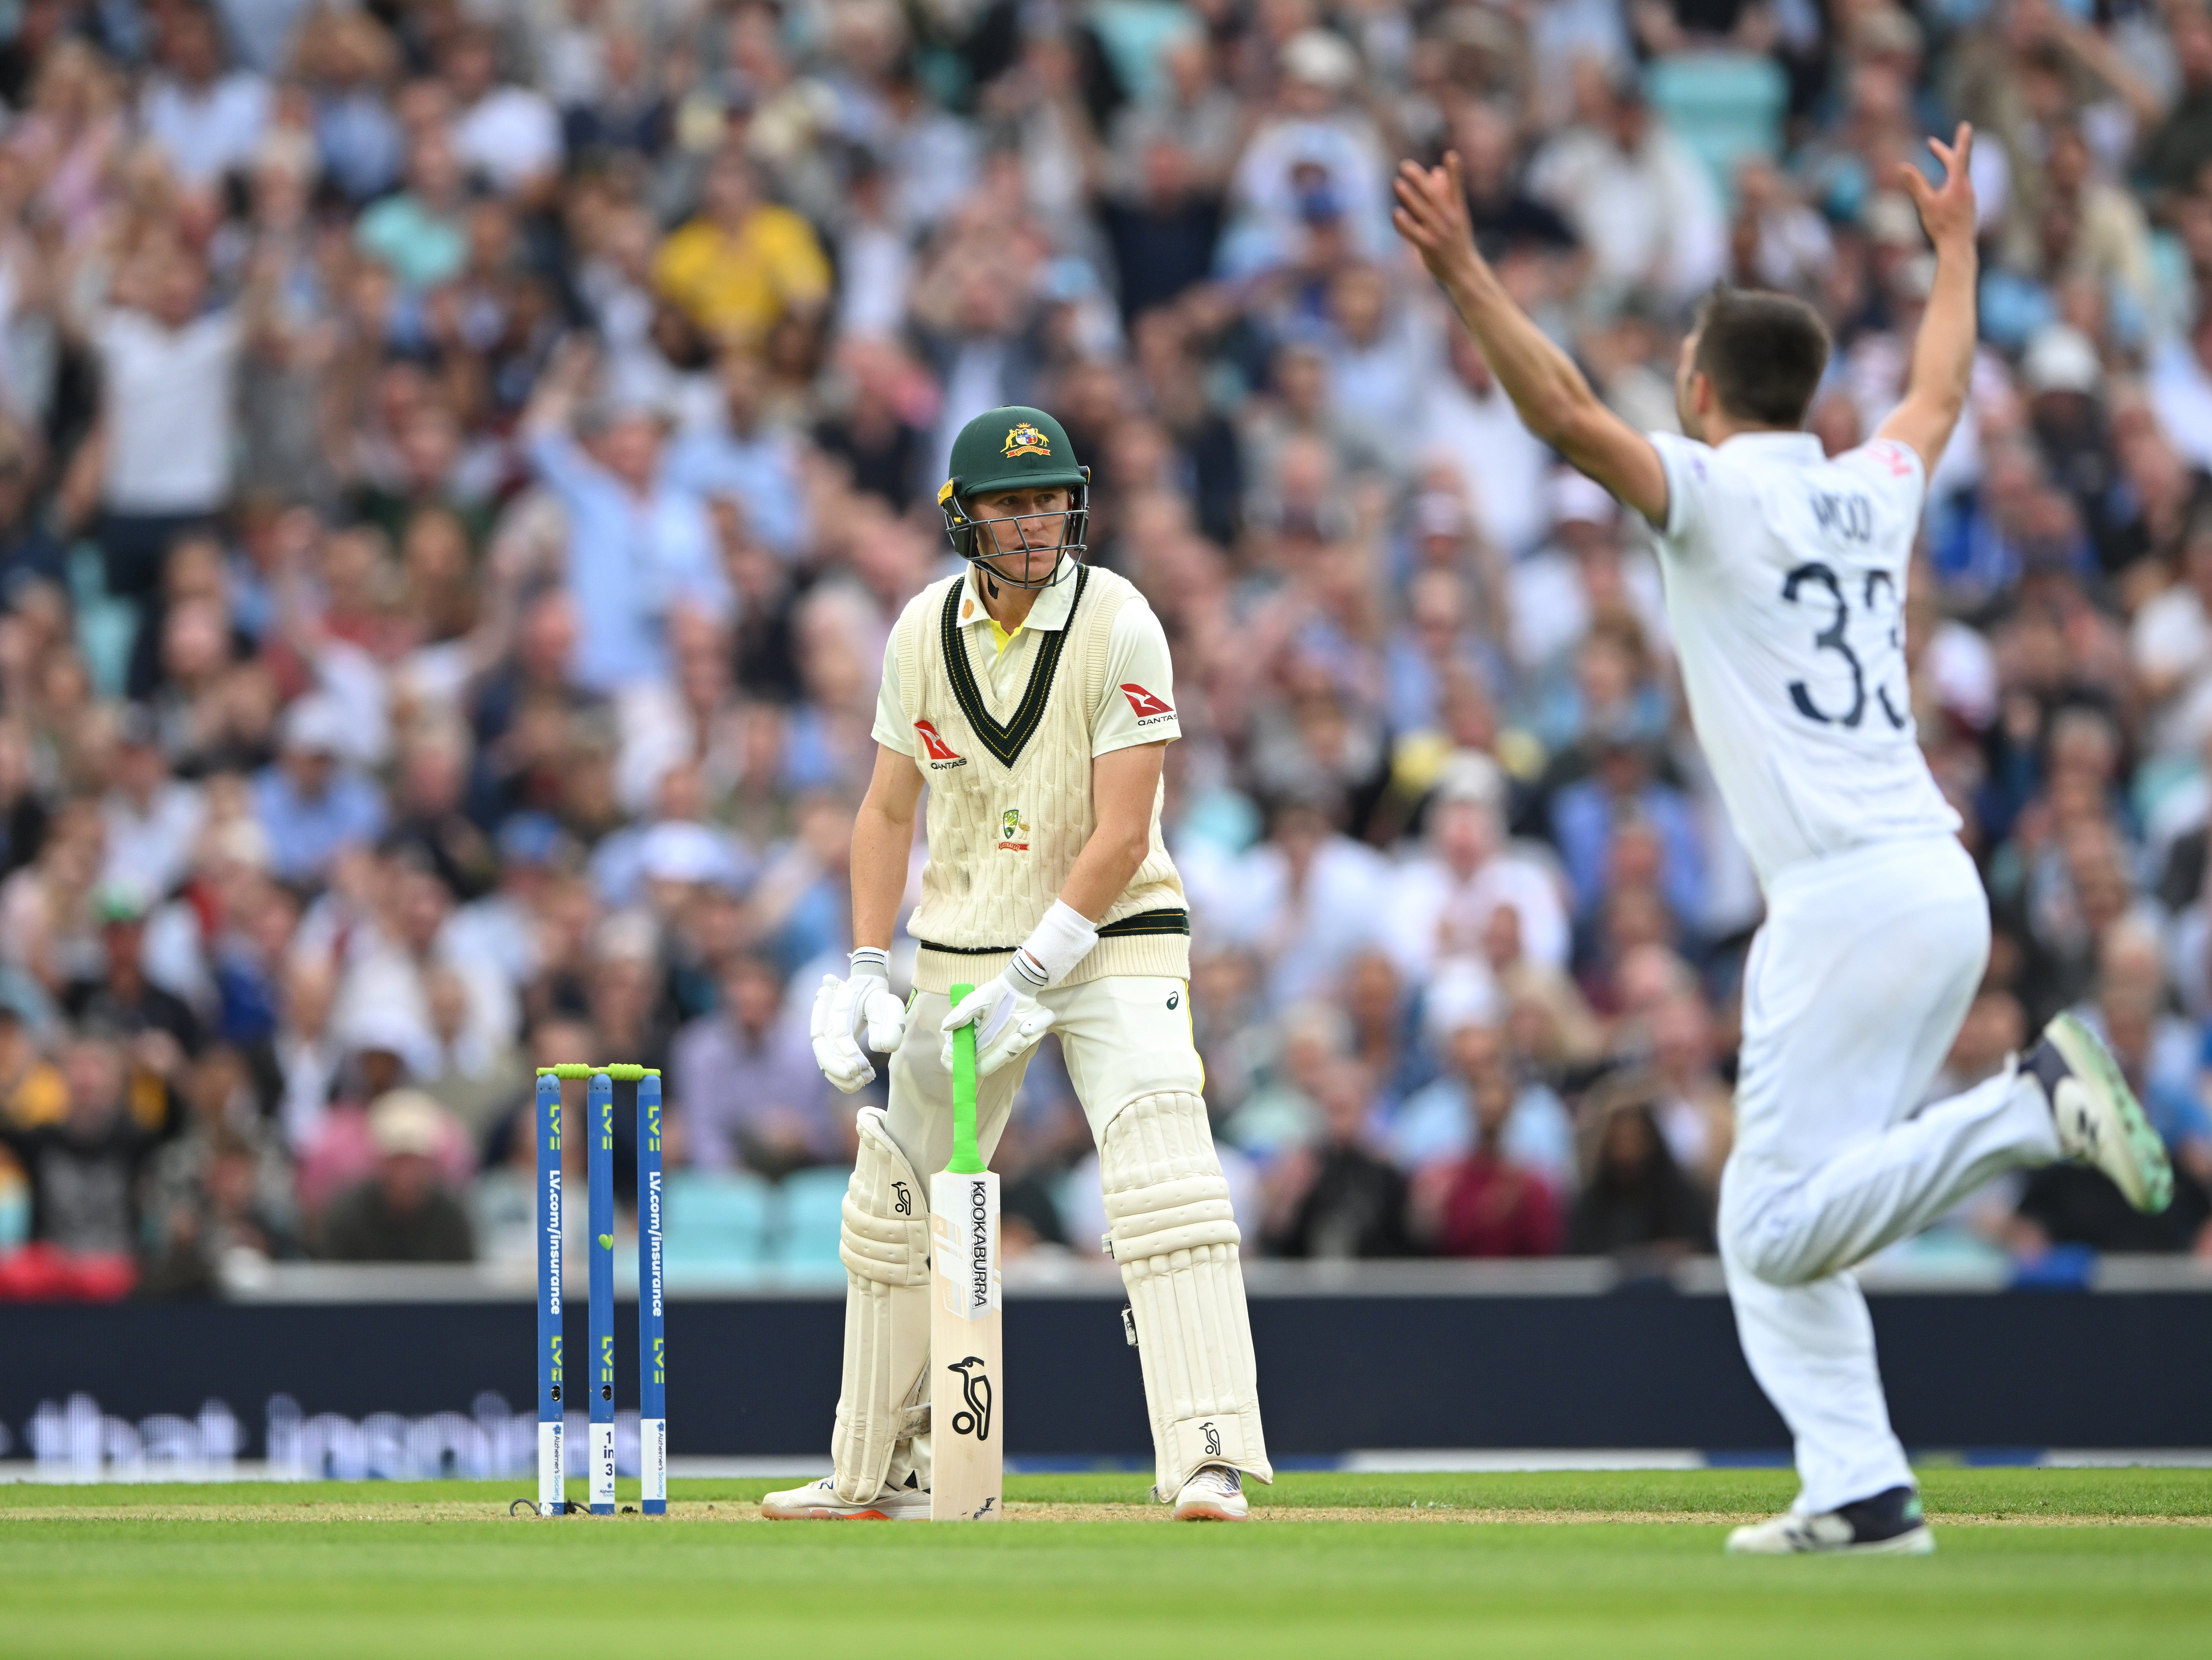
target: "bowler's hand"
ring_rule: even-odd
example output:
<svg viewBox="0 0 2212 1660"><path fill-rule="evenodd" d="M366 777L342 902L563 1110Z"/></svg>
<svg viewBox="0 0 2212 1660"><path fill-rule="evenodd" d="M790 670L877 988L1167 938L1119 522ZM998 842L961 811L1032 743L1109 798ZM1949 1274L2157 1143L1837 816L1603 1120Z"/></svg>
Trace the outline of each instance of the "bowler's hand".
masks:
<svg viewBox="0 0 2212 1660"><path fill-rule="evenodd" d="M1977 230L1978 208L1969 167L1974 135L1970 123L1960 122L1952 144L1948 146L1932 137L1927 141L1930 150L1944 165L1945 177L1941 187L1930 185L1921 171L1907 163L1899 165L1899 181L1915 204L1925 232L1937 249L1963 242L1971 246Z"/></svg>
<svg viewBox="0 0 2212 1660"><path fill-rule="evenodd" d="M1449 282L1455 269L1481 263L1474 246L1461 162L1455 151L1447 151L1442 166L1425 169L1412 160L1401 161L1393 187L1398 204L1391 216L1398 234L1417 250L1431 275L1440 282Z"/></svg>

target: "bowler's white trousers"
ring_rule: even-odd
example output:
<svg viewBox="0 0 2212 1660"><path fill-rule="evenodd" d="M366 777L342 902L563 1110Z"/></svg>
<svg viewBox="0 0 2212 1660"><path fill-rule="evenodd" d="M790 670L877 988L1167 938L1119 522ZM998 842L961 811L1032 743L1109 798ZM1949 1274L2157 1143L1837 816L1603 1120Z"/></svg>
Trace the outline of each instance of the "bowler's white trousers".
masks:
<svg viewBox="0 0 2212 1660"><path fill-rule="evenodd" d="M2054 1161L2060 1149L2039 1085L2006 1073L1907 1117L1955 1038L1985 970L1990 942L1987 902L1972 860L1951 836L1876 843L1787 869L1767 886L1768 915L1747 962L1734 1149L1723 1172L1717 1231L1746 1360L1794 1435L1801 1512L1826 1511L1912 1480L1885 1407L1868 1307L1850 1268L1886 1246L1923 1229L1974 1189L2005 1171Z"/></svg>

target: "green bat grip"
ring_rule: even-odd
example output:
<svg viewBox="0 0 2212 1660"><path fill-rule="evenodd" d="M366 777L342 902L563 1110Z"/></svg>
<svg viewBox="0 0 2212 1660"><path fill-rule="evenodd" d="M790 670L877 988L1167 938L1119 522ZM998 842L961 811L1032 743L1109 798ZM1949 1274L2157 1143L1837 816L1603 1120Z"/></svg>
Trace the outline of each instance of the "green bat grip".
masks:
<svg viewBox="0 0 2212 1660"><path fill-rule="evenodd" d="M977 1136L975 1025L972 1022L956 1029L952 1035L953 1061L953 1145L947 1171L961 1175L980 1174L988 1169L979 1152ZM963 983L951 986L950 994L954 1006L973 993L975 987Z"/></svg>

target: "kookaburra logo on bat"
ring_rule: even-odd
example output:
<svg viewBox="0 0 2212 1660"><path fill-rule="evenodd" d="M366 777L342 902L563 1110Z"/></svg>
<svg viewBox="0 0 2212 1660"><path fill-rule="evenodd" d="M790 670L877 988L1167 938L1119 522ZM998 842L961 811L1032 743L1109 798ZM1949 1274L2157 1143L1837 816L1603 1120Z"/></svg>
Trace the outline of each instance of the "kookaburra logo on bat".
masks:
<svg viewBox="0 0 2212 1660"><path fill-rule="evenodd" d="M965 1409L954 1412L951 1424L955 1434L973 1436L979 1443L988 1440L993 1400L992 1385L988 1375L977 1370L985 1365L981 1357L970 1356L948 1365L947 1370L960 1376Z"/></svg>

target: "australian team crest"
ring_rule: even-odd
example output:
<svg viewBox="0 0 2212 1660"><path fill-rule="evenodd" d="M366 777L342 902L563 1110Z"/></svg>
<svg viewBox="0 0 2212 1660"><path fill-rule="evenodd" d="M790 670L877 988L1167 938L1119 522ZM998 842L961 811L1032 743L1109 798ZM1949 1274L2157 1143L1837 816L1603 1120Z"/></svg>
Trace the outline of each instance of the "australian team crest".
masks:
<svg viewBox="0 0 2212 1660"><path fill-rule="evenodd" d="M1027 839L1030 825L1020 815L1018 809L1010 808L1003 812L1001 820L1002 837L997 844L1000 850L1023 852L1030 851L1030 843Z"/></svg>
<svg viewBox="0 0 2212 1660"><path fill-rule="evenodd" d="M1027 456L1049 457L1051 453L1048 440L1044 433L1034 423L1024 422L1017 424L1009 429L1002 452L1005 458L1014 459Z"/></svg>

